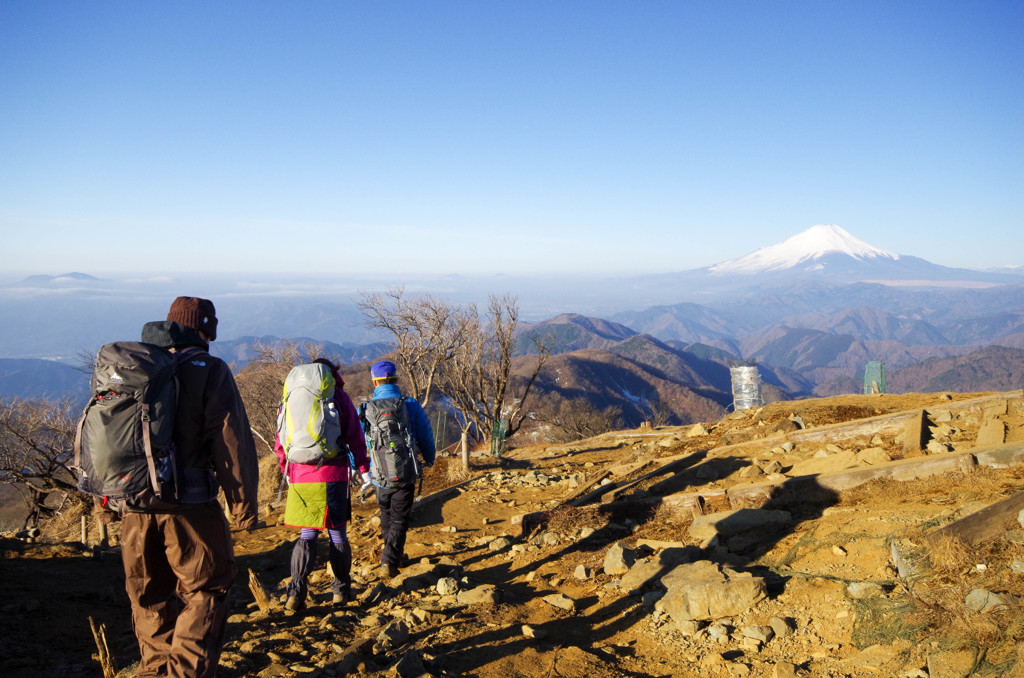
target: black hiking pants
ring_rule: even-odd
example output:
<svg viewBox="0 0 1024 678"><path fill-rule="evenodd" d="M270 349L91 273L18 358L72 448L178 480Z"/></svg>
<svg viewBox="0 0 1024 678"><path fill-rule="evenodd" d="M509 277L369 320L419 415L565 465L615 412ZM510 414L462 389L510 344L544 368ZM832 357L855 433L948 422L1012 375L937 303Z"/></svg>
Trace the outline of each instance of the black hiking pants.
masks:
<svg viewBox="0 0 1024 678"><path fill-rule="evenodd" d="M404 565L405 556L404 551L406 537L411 521L412 508L415 495L415 484L409 484L393 489L377 489L377 499L380 509L381 531L383 542L381 564L398 568Z"/></svg>

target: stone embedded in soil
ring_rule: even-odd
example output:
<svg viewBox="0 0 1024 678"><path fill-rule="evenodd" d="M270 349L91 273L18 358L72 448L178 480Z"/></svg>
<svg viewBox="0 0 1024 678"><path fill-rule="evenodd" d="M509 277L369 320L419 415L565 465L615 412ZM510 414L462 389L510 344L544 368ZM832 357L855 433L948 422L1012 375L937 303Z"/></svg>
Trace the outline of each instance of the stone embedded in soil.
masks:
<svg viewBox="0 0 1024 678"><path fill-rule="evenodd" d="M542 600L552 606L568 611L575 611L578 605L577 601L563 594L552 594L544 597Z"/></svg>
<svg viewBox="0 0 1024 678"><path fill-rule="evenodd" d="M603 567L605 573L609 575L617 575L626 574L636 561L636 551L626 546L623 542L619 541L612 544L605 556Z"/></svg>
<svg viewBox="0 0 1024 678"><path fill-rule="evenodd" d="M460 591L457 596L457 602L460 604L470 605L479 604L493 604L498 602L498 594L495 586L485 584L466 591Z"/></svg>
<svg viewBox="0 0 1024 678"><path fill-rule="evenodd" d="M884 595L884 589L879 585L872 582L853 582L847 585L846 590L850 598L859 600L862 599L880 597Z"/></svg>
<svg viewBox="0 0 1024 678"><path fill-rule="evenodd" d="M796 665L790 662L782 661L776 663L773 669L772 678L796 678L797 674Z"/></svg>
<svg viewBox="0 0 1024 678"><path fill-rule="evenodd" d="M984 589L976 588L969 593L965 600L965 604L968 608L980 613L985 614L992 612L1005 610L1009 607L1005 599L1000 595Z"/></svg>
<svg viewBox="0 0 1024 678"><path fill-rule="evenodd" d="M696 563L678 565L660 580L667 591L662 603L665 610L674 620L713 619L743 615L768 596L764 579L748 573L739 573L720 566L710 561L701 561Z"/></svg>

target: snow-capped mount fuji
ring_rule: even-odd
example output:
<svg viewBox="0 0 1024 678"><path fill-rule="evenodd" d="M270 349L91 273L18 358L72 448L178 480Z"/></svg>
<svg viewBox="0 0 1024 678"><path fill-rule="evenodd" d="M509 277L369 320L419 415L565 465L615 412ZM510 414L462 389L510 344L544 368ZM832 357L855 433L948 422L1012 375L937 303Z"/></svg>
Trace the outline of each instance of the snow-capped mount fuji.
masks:
<svg viewBox="0 0 1024 678"><path fill-rule="evenodd" d="M870 282L899 285L942 286L976 286L980 284L996 284L1020 281L1016 277L937 265L917 257L898 254L869 244L836 225L816 225L778 244L762 248L744 256L713 265L701 270L713 278L745 278L748 284L756 284L760 279L797 278L825 279L835 283Z"/></svg>
<svg viewBox="0 0 1024 678"><path fill-rule="evenodd" d="M899 261L900 255L871 245L835 225L816 225L776 245L765 247L747 255L711 266L708 270L713 273L759 273L784 270L802 266L806 271L824 267L824 262L818 261L831 254L844 255L863 262L880 258Z"/></svg>

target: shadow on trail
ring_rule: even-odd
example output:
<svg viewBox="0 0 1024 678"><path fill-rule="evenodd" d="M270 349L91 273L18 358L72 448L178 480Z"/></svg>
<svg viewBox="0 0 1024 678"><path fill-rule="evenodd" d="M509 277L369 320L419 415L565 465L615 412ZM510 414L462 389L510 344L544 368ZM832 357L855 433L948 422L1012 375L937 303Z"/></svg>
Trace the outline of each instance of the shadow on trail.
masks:
<svg viewBox="0 0 1024 678"><path fill-rule="evenodd" d="M582 612L564 612L561 617L533 625L535 638L524 637L518 624L481 632L471 637L455 641L437 641L433 649L444 669L468 676L481 667L512 656L530 648L542 651L565 647L577 647L608 663L610 652L624 651L622 647L599 648L648 617L640 596L646 591L663 589L661 579L682 563L709 560L736 572L746 572L764 578L768 596L776 597L783 591L788 579L771 569L774 563L759 562L767 552L806 522L820 517L825 509L838 503L838 494L820 485L813 476L791 479L779 485L764 487L763 496L746 495L729 504L730 509L753 509L786 511L791 515L788 522L773 528L762 527L730 533L730 527L702 547L688 546L686 557L679 561L670 558L662 562L652 558L656 564L644 579L632 582L631 590L615 590L609 601L596 607L599 597L591 596L579 601ZM529 564L514 569L510 563L501 563L473 572L474 579L502 585L506 603L523 604L558 591L544 581L539 591L530 585L515 583L516 578L578 552L599 553L618 540L629 541L631 532L614 521L628 518L642 525L655 518L658 510L667 505L662 497L649 497L642 502L627 501L608 504L598 509L607 522L589 536L562 547ZM646 490L674 488L682 481L676 476L692 474L692 468L662 481ZM720 469L731 469L749 462L725 458L713 460ZM609 675L646 676L651 674L630 672L615 664ZM471 562L479 562L506 552L479 553ZM733 661L741 660L744 652L738 649ZM676 506L680 514L690 509Z"/></svg>

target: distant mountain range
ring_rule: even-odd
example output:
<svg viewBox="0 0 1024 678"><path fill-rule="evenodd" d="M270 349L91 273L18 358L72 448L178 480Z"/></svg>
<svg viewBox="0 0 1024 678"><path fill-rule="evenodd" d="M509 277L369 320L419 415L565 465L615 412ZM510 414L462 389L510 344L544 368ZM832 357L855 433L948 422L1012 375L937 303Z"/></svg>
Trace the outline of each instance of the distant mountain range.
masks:
<svg viewBox="0 0 1024 678"><path fill-rule="evenodd" d="M933 360L969 360L985 347L1024 348L1024 276L945 267L873 246L834 226L815 226L780 243L719 264L678 273L603 279L509 278L462 278L455 276L406 282L407 295L429 294L460 303L485 301L486 292L517 294L524 323L521 332L547 335L565 369L603 364L608 371L633 373L634 387L689 401L697 409L729 401L728 363L756 360L768 387L789 398L853 388L866 361L881 360L892 373ZM170 299L183 293L214 298L221 321L213 352L240 367L253 358L253 338L309 338L347 362L373 360L385 350L382 336L371 333L354 303L360 291L385 289L395 281L337 279L276 282L264 276L187 282L168 277L124 281L73 273L32 276L0 289L0 311L9 321L0 325L0 395L49 395L85 382L72 365L84 362L105 342L136 338L143 322L163 318ZM609 383L599 388L608 402L630 401ZM579 381L596 385L600 374ZM1013 352L998 355L1014 361Z"/></svg>

